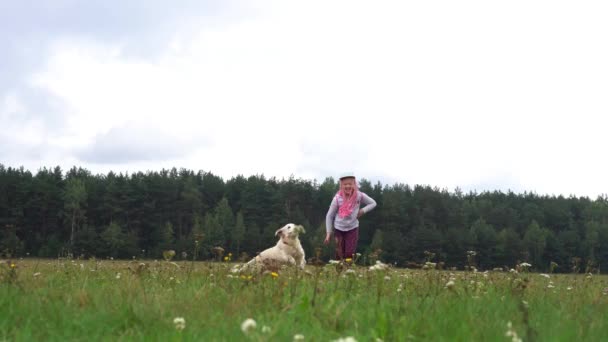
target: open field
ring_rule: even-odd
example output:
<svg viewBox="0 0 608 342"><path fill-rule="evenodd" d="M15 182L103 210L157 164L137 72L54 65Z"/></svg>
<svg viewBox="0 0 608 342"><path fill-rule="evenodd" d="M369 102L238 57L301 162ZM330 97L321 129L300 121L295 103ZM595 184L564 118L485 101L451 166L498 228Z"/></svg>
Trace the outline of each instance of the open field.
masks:
<svg viewBox="0 0 608 342"><path fill-rule="evenodd" d="M297 334L306 341L329 341L352 336L358 341L512 341L515 335L525 341L599 341L608 337L608 277L601 275L543 275L524 272L457 272L430 270L376 269L360 266L327 265L323 267L307 266L307 273L285 270L279 273L254 276L237 276L230 273L231 263L146 261L76 260L23 260L3 261L0 267L0 340L15 341L94 340L187 341L292 341ZM250 317L257 323L247 333L242 330L242 323Z"/></svg>

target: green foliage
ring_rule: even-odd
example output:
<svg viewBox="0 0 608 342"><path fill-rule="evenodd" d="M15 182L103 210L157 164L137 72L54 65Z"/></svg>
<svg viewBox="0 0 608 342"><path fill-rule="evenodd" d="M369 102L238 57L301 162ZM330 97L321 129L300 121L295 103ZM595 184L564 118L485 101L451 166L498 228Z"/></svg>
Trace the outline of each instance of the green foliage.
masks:
<svg viewBox="0 0 608 342"><path fill-rule="evenodd" d="M154 172L92 174L86 170L74 167L64 174L60 168L42 169L34 174L22 168L0 166L0 244L17 256L41 256L54 257L72 252L74 256L119 257L145 256L157 259L164 249L175 249L179 259L185 253L197 259L211 257L211 247L221 247L237 256L244 252L251 256L275 243L274 230L289 222L302 224L309 232L300 238L308 256L314 256L319 248L325 261L333 254L330 247L322 245L326 211L339 186L332 177L319 183L292 177L280 180L259 175L246 177L238 176L226 181L210 172L173 169ZM532 193L515 194L498 192L464 193L459 188L453 192L428 186L400 184L384 185L360 179L361 189L377 201L378 207L361 218L358 252L367 252L382 248L381 260L402 265L424 262L424 251L435 253L437 262L461 268L467 264L466 251L478 251L480 269L509 266L524 261L532 262L534 269L546 271L552 261L558 264L557 272L569 272L572 258L581 258L580 265L595 264L604 272L608 270L608 198L601 196L594 200L583 197L542 196ZM199 241L198 255L193 255L195 239ZM6 226L18 228L7 231Z"/></svg>

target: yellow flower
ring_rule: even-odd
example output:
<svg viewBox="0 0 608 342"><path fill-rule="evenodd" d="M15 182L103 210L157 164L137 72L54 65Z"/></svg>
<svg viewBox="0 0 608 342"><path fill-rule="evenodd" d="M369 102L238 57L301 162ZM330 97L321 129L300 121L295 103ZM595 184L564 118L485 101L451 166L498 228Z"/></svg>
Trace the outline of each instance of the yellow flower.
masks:
<svg viewBox="0 0 608 342"><path fill-rule="evenodd" d="M10 267L12 268L16 268L16 265L13 263L11 263Z"/></svg>
<svg viewBox="0 0 608 342"><path fill-rule="evenodd" d="M232 255L231 251L229 254L228 252L228 256L231 257Z"/></svg>
<svg viewBox="0 0 608 342"><path fill-rule="evenodd" d="M352 262L352 258L347 258L346 257L345 262L349 263Z"/></svg>
<svg viewBox="0 0 608 342"><path fill-rule="evenodd" d="M229 261L229 257L227 255L225 258L224 256L224 261Z"/></svg>
<svg viewBox="0 0 608 342"><path fill-rule="evenodd" d="M252 278L252 276L250 275L246 277L248 278L246 279L251 280Z"/></svg>
<svg viewBox="0 0 608 342"><path fill-rule="evenodd" d="M278 273L274 272L272 272L271 275L273 278L277 278L279 276Z"/></svg>
<svg viewBox="0 0 608 342"><path fill-rule="evenodd" d="M241 275L240 278L245 280L246 279L248 278L244 275Z"/></svg>

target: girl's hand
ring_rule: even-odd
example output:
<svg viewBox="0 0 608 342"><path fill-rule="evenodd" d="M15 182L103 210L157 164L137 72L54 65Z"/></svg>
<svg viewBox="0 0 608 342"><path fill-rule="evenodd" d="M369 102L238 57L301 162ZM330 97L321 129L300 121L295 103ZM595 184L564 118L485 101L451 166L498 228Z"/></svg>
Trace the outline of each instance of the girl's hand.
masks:
<svg viewBox="0 0 608 342"><path fill-rule="evenodd" d="M324 241L325 246L326 245L329 244L331 236L331 233L326 233L326 237Z"/></svg>
<svg viewBox="0 0 608 342"><path fill-rule="evenodd" d="M357 215L357 218L360 218L365 213L363 209L359 209L359 211Z"/></svg>

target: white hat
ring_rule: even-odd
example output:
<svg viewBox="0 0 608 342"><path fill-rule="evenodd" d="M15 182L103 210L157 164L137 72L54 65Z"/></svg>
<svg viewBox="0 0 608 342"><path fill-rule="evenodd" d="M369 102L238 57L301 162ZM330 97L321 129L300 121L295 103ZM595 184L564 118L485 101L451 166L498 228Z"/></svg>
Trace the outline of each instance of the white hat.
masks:
<svg viewBox="0 0 608 342"><path fill-rule="evenodd" d="M350 171L349 172L345 172L341 174L340 173L339 179L341 180L345 178L355 178L355 176L354 172Z"/></svg>

